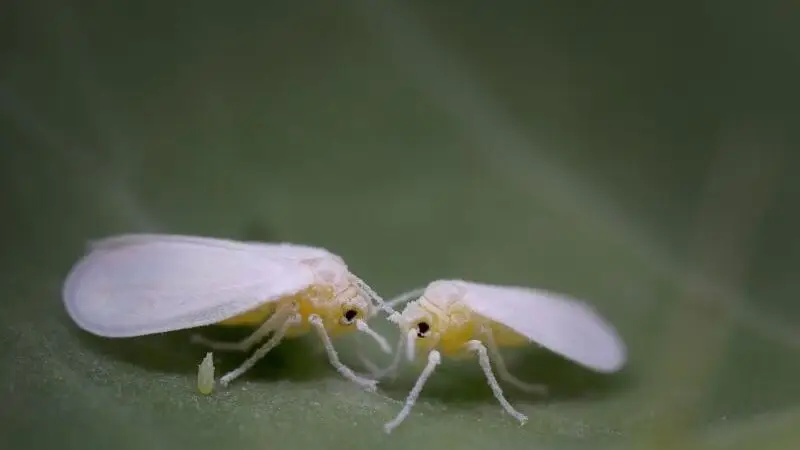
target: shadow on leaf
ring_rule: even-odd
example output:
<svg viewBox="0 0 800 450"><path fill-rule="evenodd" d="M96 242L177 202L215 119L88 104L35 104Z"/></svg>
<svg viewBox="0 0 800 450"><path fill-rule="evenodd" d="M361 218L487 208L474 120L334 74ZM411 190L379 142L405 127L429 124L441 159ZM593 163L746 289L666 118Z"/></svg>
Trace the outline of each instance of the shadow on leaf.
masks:
<svg viewBox="0 0 800 450"><path fill-rule="evenodd" d="M200 328L140 337L112 339L95 336L80 330L74 330L83 347L110 360L122 361L155 372L184 374L191 377L195 375L199 364L209 349L190 342L192 333L201 333L210 339L229 341L235 341L247 335L248 329L241 330L216 327ZM273 381L284 380L306 382L333 376L339 376L331 366L321 346L315 346L313 340L315 336L309 335L301 338L284 340L266 355L241 377L233 382L232 386L239 380ZM253 350L246 352L214 352L214 360L217 377L237 367L249 357Z"/></svg>
<svg viewBox="0 0 800 450"><path fill-rule="evenodd" d="M624 370L615 374L601 374L588 370L557 355L544 351L504 355L508 370L520 380L532 384L544 384L548 389L548 394L542 395L523 391L500 379L493 362L493 369L505 396L511 403L543 403L573 401L582 401L599 398L610 394L629 385L631 381L629 371ZM449 404L464 405L496 401L476 358L467 358L463 360L452 360L444 357L441 364L427 382L420 396L420 400L433 399ZM381 388L386 395L396 400L403 401L412 387L424 366L420 363L414 363L402 368L395 381L386 380L381 383Z"/></svg>

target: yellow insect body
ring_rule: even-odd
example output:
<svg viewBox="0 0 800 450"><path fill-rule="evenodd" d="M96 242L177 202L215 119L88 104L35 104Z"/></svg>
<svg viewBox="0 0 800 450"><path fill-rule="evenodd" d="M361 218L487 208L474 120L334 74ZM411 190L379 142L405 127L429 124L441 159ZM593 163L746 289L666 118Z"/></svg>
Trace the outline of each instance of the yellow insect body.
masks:
<svg viewBox="0 0 800 450"><path fill-rule="evenodd" d="M369 302L359 299L360 292L355 284L347 284L341 292L336 293L333 286L321 284L316 284L296 294L283 297L275 301L263 304L249 311L219 322L219 326L244 327L257 327L274 315L276 311L292 309L301 317L300 321L287 330L285 337L292 338L304 335L312 331L312 325L308 318L315 314L321 318L329 335L333 337L351 332L356 330L349 324L343 324L341 319L349 310L353 310L353 320L362 319L368 316L371 310Z"/></svg>
<svg viewBox="0 0 800 450"><path fill-rule="evenodd" d="M224 320L218 323L218 325L225 326L237 327L241 326L250 327L258 326L272 316L277 308L277 304L272 302L265 303L249 311Z"/></svg>
<svg viewBox="0 0 800 450"><path fill-rule="evenodd" d="M235 343L213 341L196 335L195 342L217 350L247 350L267 334L272 332L272 337L238 368L224 375L220 380L221 385L226 385L252 367L256 361L277 345L280 340L302 336L314 330L318 332L333 365L343 376L371 390L375 390L377 382L358 376L340 362L329 338L359 330L370 334L387 353L392 350L382 337L370 329L364 321L374 314L374 306L362 290L357 278L345 271L334 260L326 260L317 270L317 283L295 294L285 296L218 323L222 326L242 326L259 327L251 336L242 341Z"/></svg>
<svg viewBox="0 0 800 450"><path fill-rule="evenodd" d="M426 323L429 330L424 339L416 339L415 344L420 353L425 353L435 348L448 357L457 358L469 357L470 353L466 350L466 344L472 340L483 340L485 336L484 330L489 329L493 335L496 344L501 347L520 347L530 345L530 340L524 336L503 325L476 313L457 299L450 299L439 297L431 299L426 296L420 298L417 302L409 304L407 309L402 314L401 330L406 333L413 327L420 323Z"/></svg>

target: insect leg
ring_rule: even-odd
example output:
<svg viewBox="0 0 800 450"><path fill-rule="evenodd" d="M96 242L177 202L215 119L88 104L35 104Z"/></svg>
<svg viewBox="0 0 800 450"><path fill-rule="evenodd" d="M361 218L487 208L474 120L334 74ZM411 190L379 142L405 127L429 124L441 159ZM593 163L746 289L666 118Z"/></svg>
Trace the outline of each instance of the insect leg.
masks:
<svg viewBox="0 0 800 450"><path fill-rule="evenodd" d="M513 376L508 370L496 344L492 331L488 327L484 327L483 332L487 338L487 345L492 358L494 360L498 374L501 380L505 381L523 391L543 395L547 394L548 390L548 386L541 384L532 384L524 382Z"/></svg>
<svg viewBox="0 0 800 450"><path fill-rule="evenodd" d="M415 327L415 329L410 329L405 337L406 341L406 354L408 361L414 361L416 356L415 352L416 348L416 340L418 336L418 331Z"/></svg>
<svg viewBox="0 0 800 450"><path fill-rule="evenodd" d="M422 288L417 288L413 290L405 292L390 300L387 304L390 308L395 308L396 306L407 302L413 298L419 298L424 293L425 289L424 287Z"/></svg>
<svg viewBox="0 0 800 450"><path fill-rule="evenodd" d="M426 366L423 370L409 394L402 409L395 418L384 425L384 431L390 434L392 430L402 423L409 414L423 388L427 380L432 374L436 367L441 361L441 354L436 350L432 350L428 355L428 361Z"/></svg>
<svg viewBox="0 0 800 450"><path fill-rule="evenodd" d="M398 313L388 306L384 300L368 285L362 280L355 275L351 274L353 280L359 289L372 299L374 305L377 305L378 309L381 309L389 315L397 315ZM370 313L370 317L374 316L378 312L376 311Z"/></svg>
<svg viewBox="0 0 800 450"><path fill-rule="evenodd" d="M479 363L496 398L507 412L523 425L527 420L527 416L515 410L505 398L499 385L492 371L486 347L480 341L474 340L470 340L466 345L469 350L474 351L478 354Z"/></svg>
<svg viewBox="0 0 800 450"><path fill-rule="evenodd" d="M235 342L228 342L212 340L205 337L199 334L195 334L191 336L192 343L203 345L217 351L248 351L270 333L274 331L284 323L291 310L278 311L267 319L257 330L241 341Z"/></svg>
<svg viewBox="0 0 800 450"><path fill-rule="evenodd" d="M358 355L362 362L372 374L373 378L379 379L389 375L394 377L402 355L402 351L406 338L401 335L397 345L393 360L389 366L383 369L379 368L365 357L359 351Z"/></svg>
<svg viewBox="0 0 800 450"><path fill-rule="evenodd" d="M381 371L376 364L372 362L362 353L360 343L357 345L356 352L358 358L359 358L363 365L365 365L368 371L371 372L374 378L379 378L375 375Z"/></svg>
<svg viewBox="0 0 800 450"><path fill-rule="evenodd" d="M300 323L302 319L299 314L295 314L284 321L280 327L266 343L259 348L243 363L237 368L222 376L219 381L221 385L226 386L233 380L241 375L254 366L256 362L262 358L270 351L280 343L288 329L292 326Z"/></svg>
<svg viewBox="0 0 800 450"><path fill-rule="evenodd" d="M376 391L377 381L364 378L357 375L340 361L336 352L325 329L322 319L317 314L311 314L308 318L309 323L313 325L317 331L322 341L329 358L330 362L337 371L343 376L349 380L358 384L370 391Z"/></svg>
<svg viewBox="0 0 800 450"><path fill-rule="evenodd" d="M374 339L385 353L391 354L392 352L391 348L385 338L370 328L365 321L359 319L355 322L358 330L368 335Z"/></svg>

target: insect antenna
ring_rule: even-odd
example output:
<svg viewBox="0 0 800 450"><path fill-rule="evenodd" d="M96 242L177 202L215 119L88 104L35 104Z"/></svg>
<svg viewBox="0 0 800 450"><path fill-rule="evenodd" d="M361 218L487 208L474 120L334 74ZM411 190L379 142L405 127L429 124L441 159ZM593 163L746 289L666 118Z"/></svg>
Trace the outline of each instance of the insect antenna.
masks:
<svg viewBox="0 0 800 450"><path fill-rule="evenodd" d="M389 320L395 321L392 319L399 317L399 314L392 308L365 282L353 274L354 280L356 284L363 292L369 296L375 305L389 315ZM370 312L370 317L375 315L376 311Z"/></svg>

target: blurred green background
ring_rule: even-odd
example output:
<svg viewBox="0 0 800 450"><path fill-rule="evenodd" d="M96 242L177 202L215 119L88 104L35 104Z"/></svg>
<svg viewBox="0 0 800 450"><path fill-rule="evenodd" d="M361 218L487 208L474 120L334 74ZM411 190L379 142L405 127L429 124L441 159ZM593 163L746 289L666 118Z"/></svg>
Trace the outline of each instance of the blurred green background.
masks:
<svg viewBox="0 0 800 450"><path fill-rule="evenodd" d="M800 59L800 6L790 1L557 2L415 1L120 2L34 0L4 2L1 9L0 128L3 210L0 333L0 447L7 449L350 449L797 448L800 443L800 371L796 269L800 259L797 179ZM475 361L447 362L433 376L408 420L387 437L380 427L397 413L420 368L411 366L371 395L346 382L329 366L314 337L283 344L244 378L206 398L196 393L194 376L205 349L190 345L186 332L131 340L103 340L79 331L64 313L60 296L61 281L90 238L141 231L286 241L322 246L344 257L353 270L386 297L442 277L545 287L590 300L616 325L629 346L630 363L621 374L602 378L547 354L525 351L509 354L512 372L524 380L548 382L554 394L544 400L506 387L507 398L531 419L522 429L496 403ZM217 353L218 374L239 364L243 355ZM346 363L359 368L352 351L358 338L337 341ZM374 326L394 339L390 325L378 320Z"/></svg>

